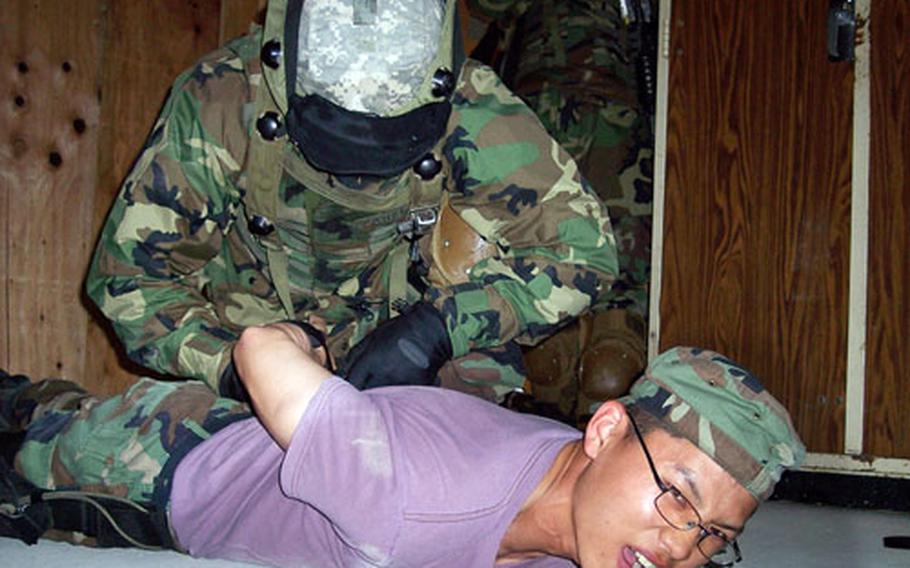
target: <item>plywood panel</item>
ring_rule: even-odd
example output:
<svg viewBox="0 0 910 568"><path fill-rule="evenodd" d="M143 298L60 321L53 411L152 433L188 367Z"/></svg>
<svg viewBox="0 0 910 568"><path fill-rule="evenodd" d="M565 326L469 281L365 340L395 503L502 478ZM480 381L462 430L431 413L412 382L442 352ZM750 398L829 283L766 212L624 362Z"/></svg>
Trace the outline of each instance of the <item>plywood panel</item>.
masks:
<svg viewBox="0 0 910 568"><path fill-rule="evenodd" d="M865 452L878 456L910 458L910 333L910 200L910 40L910 3L902 0L875 0L871 15L872 75L871 91L872 131L870 194L870 254L868 280L867 357L867 378L865 428Z"/></svg>
<svg viewBox="0 0 910 568"><path fill-rule="evenodd" d="M82 269L91 247L91 200L96 180L96 137L99 104L97 94L100 53L101 2L97 0L76 0L65 2L6 1L0 15L0 38L3 63L4 123L0 129L5 137L0 154L8 225L5 236L7 314L8 367L35 376L60 375L82 377L87 317L79 302Z"/></svg>
<svg viewBox="0 0 910 568"><path fill-rule="evenodd" d="M221 7L220 43L224 43L228 40L244 35L248 32L252 23L263 24L266 5L266 0L222 0Z"/></svg>
<svg viewBox="0 0 910 568"><path fill-rule="evenodd" d="M9 281L8 268L8 248L5 244L9 241L8 223L11 213L9 207L10 182L11 177L5 167L8 141L2 139L0 149L0 369L9 369L9 340L8 333L10 312L8 298ZM9 132L8 126L10 115L9 103L8 102L0 108L0 132ZM7 81L4 76L0 81L4 86ZM11 72L6 65L5 74Z"/></svg>
<svg viewBox="0 0 910 568"><path fill-rule="evenodd" d="M121 183L139 152L164 100L169 87L177 75L206 53L215 49L219 44L221 0L201 0L190 2L167 0L155 2L112 2L107 14L103 72L101 88L103 104L101 114L100 155L97 190L94 195L93 209L89 216L92 220L93 234L97 235ZM141 371L127 361L108 324L87 300L84 305L95 314L87 338L86 382L96 391L115 393L131 383L133 374Z"/></svg>
<svg viewBox="0 0 910 568"><path fill-rule="evenodd" d="M675 344L693 344L716 349L748 365L790 409L811 450L841 453L843 444L850 190L852 71L849 65L828 63L824 45L827 2L674 0L669 95L665 241L661 306L662 349Z"/></svg>
<svg viewBox="0 0 910 568"><path fill-rule="evenodd" d="M0 141L0 369L10 369L9 352L9 335L10 313L8 292L10 287L8 267L9 220L11 215L9 198L14 179L12 168L8 167L12 158L13 140L6 134ZM6 98L0 106L0 133L10 133L10 123L16 113L17 89L13 86L18 72L9 57L2 55L0 59L2 63L0 74L0 91ZM8 37L5 33L0 32L0 54L8 53L7 45ZM6 20L0 20L0 31L7 29Z"/></svg>
<svg viewBox="0 0 910 568"><path fill-rule="evenodd" d="M9 352L9 338L8 333L10 312L8 298L9 281L7 267L8 262L7 248L5 244L8 240L8 225L9 211L8 188L4 182L0 180L0 244L0 281L0 369L10 369ZM0 157L0 163L2 163L2 157Z"/></svg>

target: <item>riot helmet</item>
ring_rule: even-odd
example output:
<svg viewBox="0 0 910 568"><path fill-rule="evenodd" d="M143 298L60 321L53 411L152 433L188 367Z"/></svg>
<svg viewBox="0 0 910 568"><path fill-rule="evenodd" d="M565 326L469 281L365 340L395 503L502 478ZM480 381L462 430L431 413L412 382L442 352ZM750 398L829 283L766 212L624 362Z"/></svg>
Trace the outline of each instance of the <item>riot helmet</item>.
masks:
<svg viewBox="0 0 910 568"><path fill-rule="evenodd" d="M273 100L284 115L287 134L310 164L320 170L338 175L393 176L419 163L444 134L451 110L450 101L462 57L457 26L457 1L449 0L271 0L262 47L263 74Z"/></svg>

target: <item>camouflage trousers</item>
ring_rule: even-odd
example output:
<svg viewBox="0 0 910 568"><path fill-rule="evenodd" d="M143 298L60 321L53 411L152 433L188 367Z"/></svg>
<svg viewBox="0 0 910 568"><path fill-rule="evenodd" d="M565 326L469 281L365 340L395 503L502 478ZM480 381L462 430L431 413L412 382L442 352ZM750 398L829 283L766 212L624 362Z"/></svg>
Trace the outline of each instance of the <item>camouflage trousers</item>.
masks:
<svg viewBox="0 0 910 568"><path fill-rule="evenodd" d="M651 219L653 196L653 135L650 120L642 116L629 104L598 97L568 94L559 85L545 84L538 92L522 94L549 132L577 162L582 173L608 208L618 251L619 274L605 302L607 307L628 309L647 320L648 286L650 279L651 233Z"/></svg>
<svg viewBox="0 0 910 568"><path fill-rule="evenodd" d="M69 381L51 380L36 383L25 396L36 400L22 402L34 405L30 423L25 424L27 435L15 458L16 470L34 484L47 489L83 491L108 494L158 506L163 510L169 497L171 480L178 463L191 449L228 424L251 416L248 406L235 400L219 398L202 382L166 382L142 378L123 394L107 398L91 396ZM44 398L41 392L52 392L53 396Z"/></svg>

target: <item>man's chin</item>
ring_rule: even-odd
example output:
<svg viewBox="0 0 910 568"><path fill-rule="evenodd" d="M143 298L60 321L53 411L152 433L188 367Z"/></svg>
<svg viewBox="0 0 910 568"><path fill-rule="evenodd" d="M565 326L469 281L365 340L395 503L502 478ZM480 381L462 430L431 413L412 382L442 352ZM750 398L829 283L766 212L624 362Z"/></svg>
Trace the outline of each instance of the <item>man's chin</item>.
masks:
<svg viewBox="0 0 910 568"><path fill-rule="evenodd" d="M614 554L596 546L590 550L580 544L577 553L576 563L582 568L632 568L636 566L633 550L629 547L623 546ZM614 559L612 565L608 560Z"/></svg>

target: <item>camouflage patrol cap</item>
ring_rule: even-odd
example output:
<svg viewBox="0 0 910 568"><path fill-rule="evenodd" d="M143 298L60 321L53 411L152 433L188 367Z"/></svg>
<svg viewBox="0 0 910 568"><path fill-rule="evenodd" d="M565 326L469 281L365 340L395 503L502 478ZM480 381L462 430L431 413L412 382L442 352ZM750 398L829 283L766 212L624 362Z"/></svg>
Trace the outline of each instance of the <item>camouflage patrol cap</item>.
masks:
<svg viewBox="0 0 910 568"><path fill-rule="evenodd" d="M805 456L805 448L794 428L787 410L769 393L752 373L729 359L713 351L688 347L675 347L663 353L654 360L623 401L626 405L633 404L657 418L668 431L690 441L714 460L759 501L767 500L785 468L798 466Z"/></svg>

